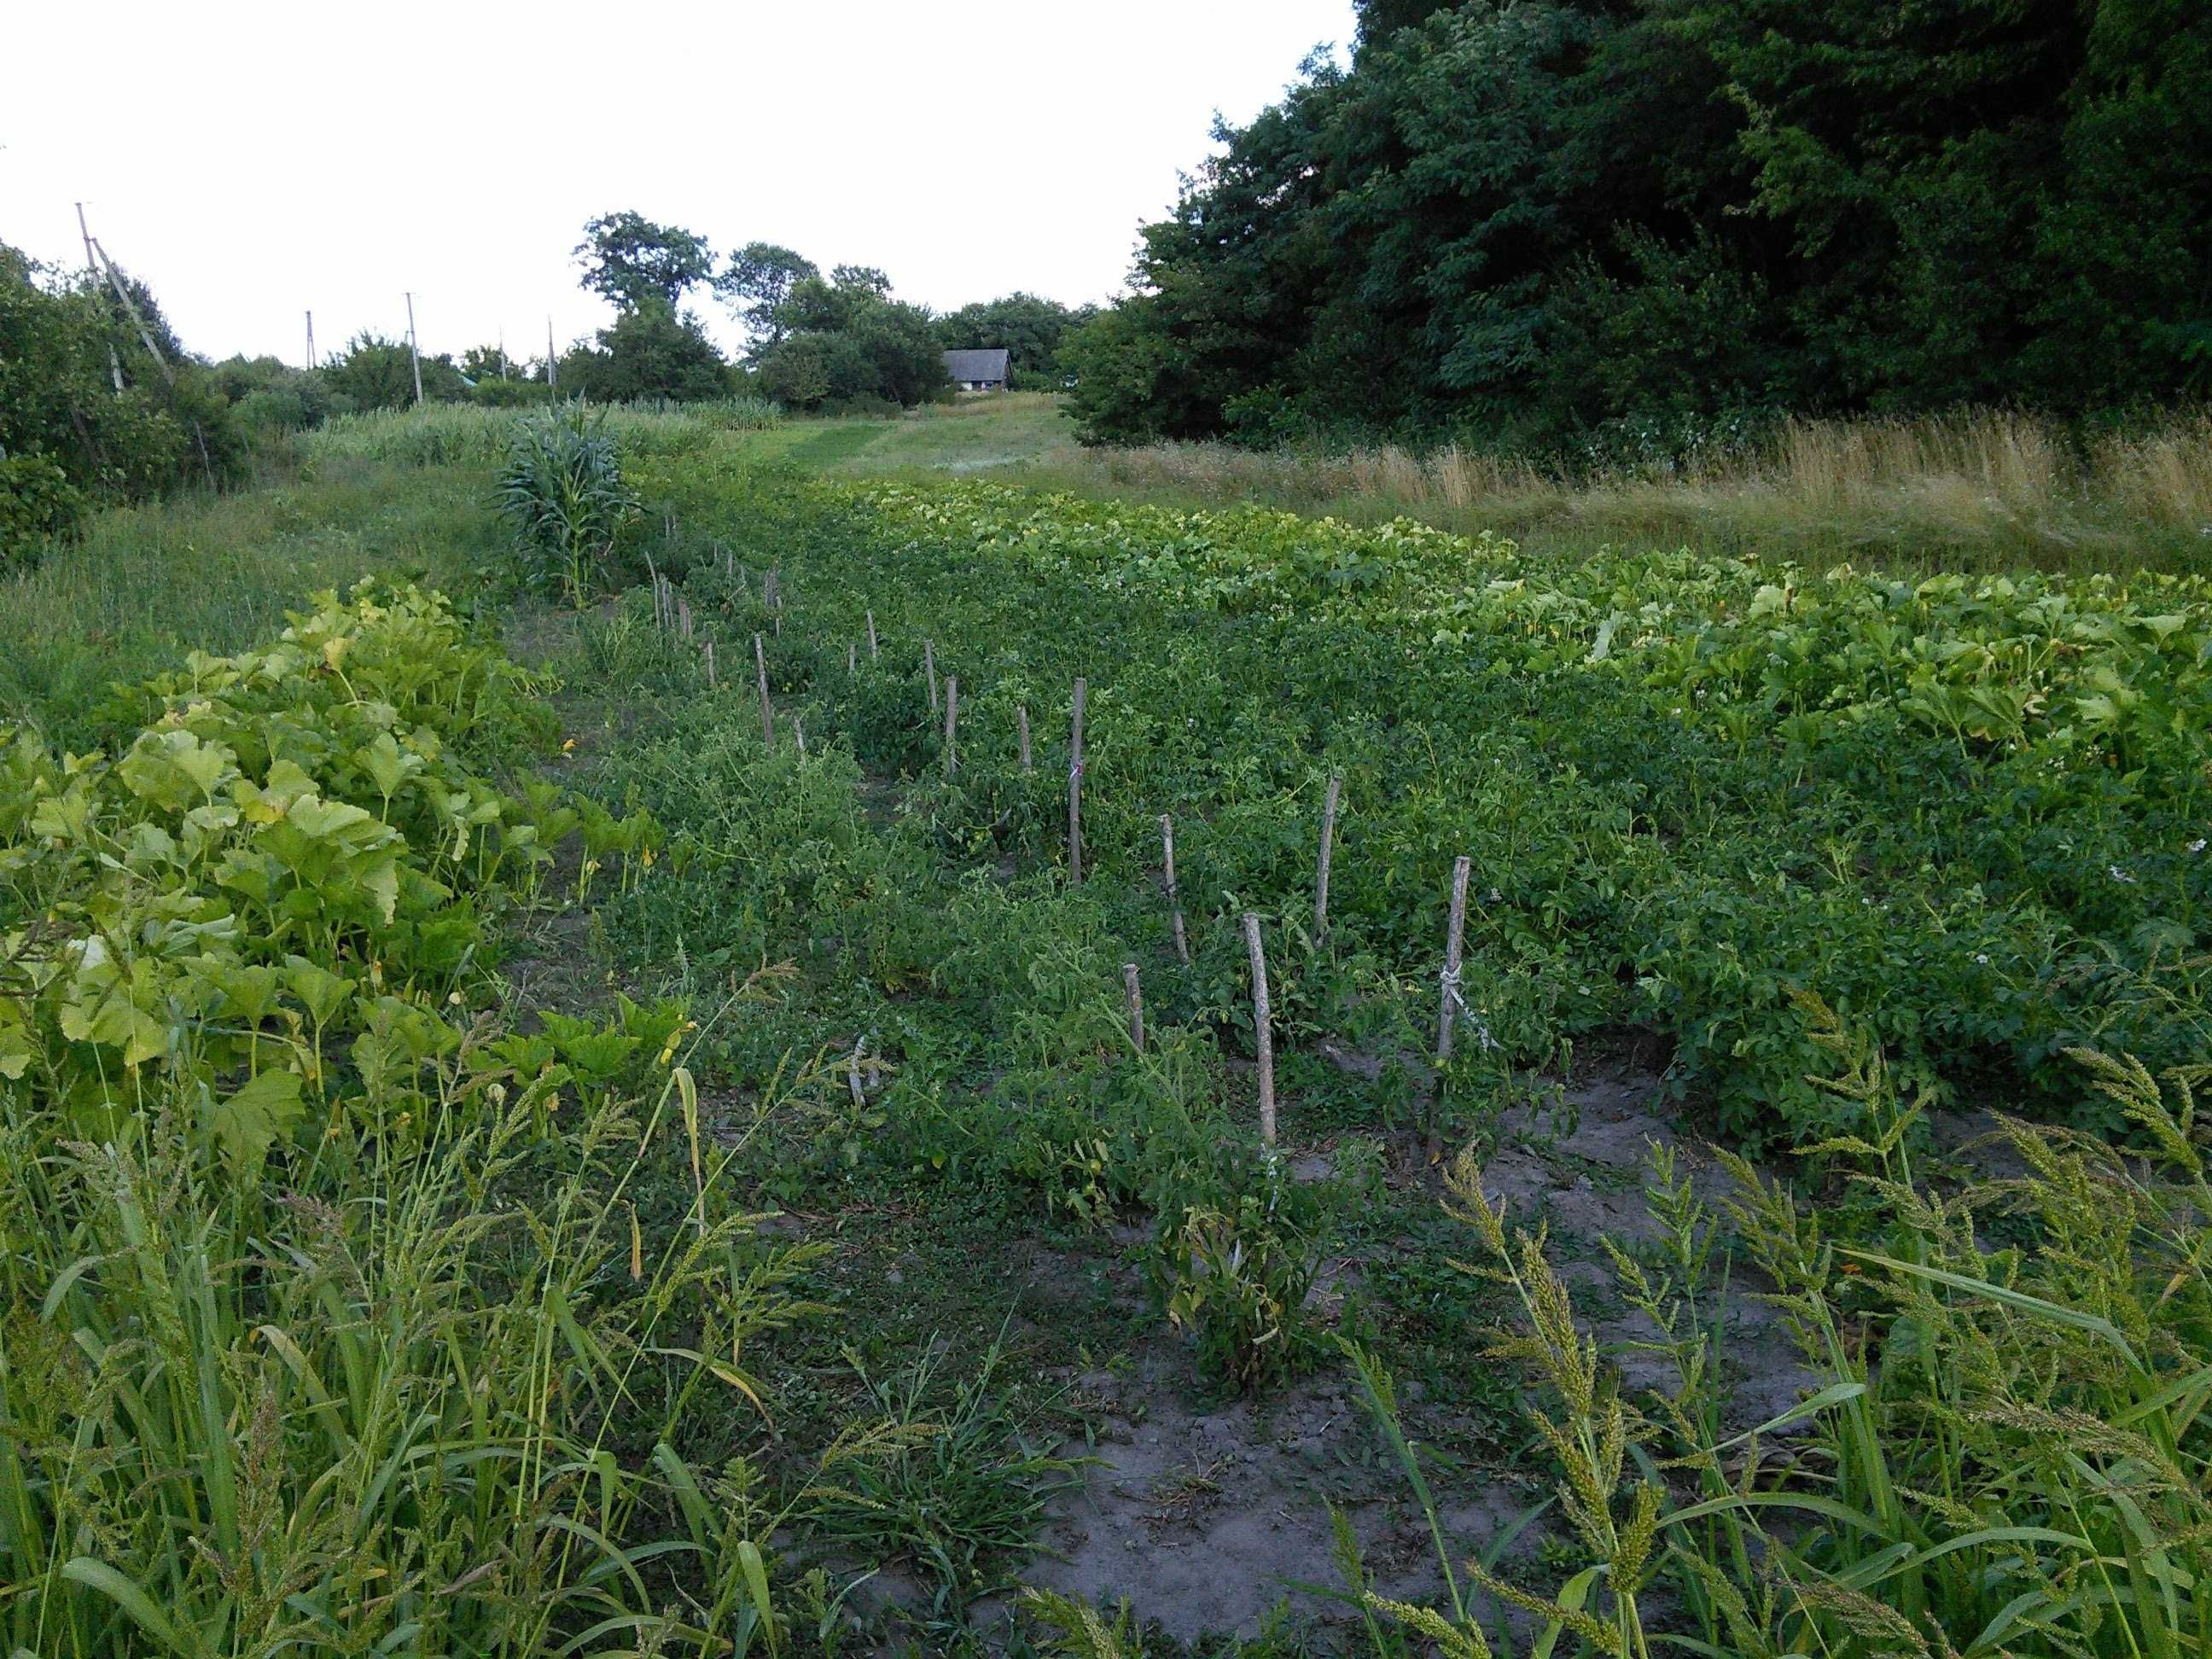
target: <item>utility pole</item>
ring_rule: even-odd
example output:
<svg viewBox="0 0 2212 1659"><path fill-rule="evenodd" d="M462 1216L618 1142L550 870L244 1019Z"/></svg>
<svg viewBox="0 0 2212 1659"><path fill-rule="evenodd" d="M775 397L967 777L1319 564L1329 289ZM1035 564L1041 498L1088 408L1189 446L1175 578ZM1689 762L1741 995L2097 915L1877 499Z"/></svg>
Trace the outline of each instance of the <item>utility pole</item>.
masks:
<svg viewBox="0 0 2212 1659"><path fill-rule="evenodd" d="M94 240L89 244L105 270L116 295L137 326L142 342L156 363L173 392L177 384L174 370L162 356L143 315L122 283L118 271L101 245ZM214 490L216 485L203 427L196 416L191 422L210 489ZM119 366L115 370L120 391ZM116 363L111 346L111 362Z"/></svg>
<svg viewBox="0 0 2212 1659"><path fill-rule="evenodd" d="M311 372L317 368L312 313L312 309L306 311L306 334L307 367Z"/></svg>
<svg viewBox="0 0 2212 1659"><path fill-rule="evenodd" d="M157 346L143 318L122 283L112 260L106 256L104 248L95 242L93 246L106 274L114 292L136 325L143 343L171 386L175 385L175 375Z"/></svg>
<svg viewBox="0 0 2212 1659"><path fill-rule="evenodd" d="M99 267L94 257L93 241L90 238L82 201L75 204L86 252L88 271L96 285L100 276ZM115 392L120 393L124 389L124 380L121 373L119 357L111 341L107 347L110 360L112 384Z"/></svg>
<svg viewBox="0 0 2212 1659"><path fill-rule="evenodd" d="M504 348L502 325L498 337L498 350L500 363L500 377L503 381L508 378L508 362Z"/></svg>
<svg viewBox="0 0 2212 1659"><path fill-rule="evenodd" d="M419 361L419 355L410 291L405 295L409 322L410 359L412 368L416 405L421 406L423 401Z"/></svg>
<svg viewBox="0 0 2212 1659"><path fill-rule="evenodd" d="M552 320L549 314L547 324L548 356L548 378L549 393L554 391L556 386L556 355Z"/></svg>

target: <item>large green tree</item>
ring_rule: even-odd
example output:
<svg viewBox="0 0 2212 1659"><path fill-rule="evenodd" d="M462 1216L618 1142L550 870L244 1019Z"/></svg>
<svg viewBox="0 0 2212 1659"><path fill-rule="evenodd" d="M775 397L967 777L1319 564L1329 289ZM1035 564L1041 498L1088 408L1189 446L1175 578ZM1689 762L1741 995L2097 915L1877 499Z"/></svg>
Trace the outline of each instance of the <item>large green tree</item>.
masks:
<svg viewBox="0 0 2212 1659"><path fill-rule="evenodd" d="M585 239L573 252L583 269L582 285L624 310L635 310L655 299L673 309L689 289L708 280L713 273L714 258L706 239L680 227L657 223L630 210L592 218L585 227Z"/></svg>
<svg viewBox="0 0 2212 1659"><path fill-rule="evenodd" d="M814 263L792 249L764 241L752 241L732 252L725 268L713 279L715 291L744 324L757 349L773 344L781 337L776 314L799 282L821 275Z"/></svg>
<svg viewBox="0 0 2212 1659"><path fill-rule="evenodd" d="M133 499L179 487L222 483L235 476L245 460L244 438L216 374L179 345L150 289L133 277L123 276L136 318L106 281L64 276L0 244L0 568L31 557L46 536L68 531L95 502ZM159 360L148 353L141 325L162 352Z"/></svg>
<svg viewBox="0 0 2212 1659"><path fill-rule="evenodd" d="M562 384L594 400L610 402L661 398L681 402L707 400L727 395L731 389L728 367L696 317L651 299L643 305L623 312L611 325L598 333L597 349L562 363Z"/></svg>

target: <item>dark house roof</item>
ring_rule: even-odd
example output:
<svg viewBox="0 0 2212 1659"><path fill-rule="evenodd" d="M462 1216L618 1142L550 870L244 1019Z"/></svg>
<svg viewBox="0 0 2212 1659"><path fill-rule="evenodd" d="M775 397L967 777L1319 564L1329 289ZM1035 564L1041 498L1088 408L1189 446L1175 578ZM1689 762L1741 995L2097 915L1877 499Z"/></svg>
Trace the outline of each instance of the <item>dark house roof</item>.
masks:
<svg viewBox="0 0 2212 1659"><path fill-rule="evenodd" d="M945 350L943 354L947 376L956 382L989 381L1005 382L1008 376L1009 350L1002 349Z"/></svg>

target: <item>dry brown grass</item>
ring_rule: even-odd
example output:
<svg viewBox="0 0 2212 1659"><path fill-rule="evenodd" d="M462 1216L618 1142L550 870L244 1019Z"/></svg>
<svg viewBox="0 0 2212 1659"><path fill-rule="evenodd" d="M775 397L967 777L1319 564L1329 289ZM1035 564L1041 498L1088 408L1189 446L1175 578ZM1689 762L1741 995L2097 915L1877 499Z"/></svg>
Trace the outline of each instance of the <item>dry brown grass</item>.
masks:
<svg viewBox="0 0 2212 1659"><path fill-rule="evenodd" d="M2080 568L2202 568L2212 560L2212 414L2179 416L2146 434L2078 445L2059 424L2011 411L1978 411L1940 417L1791 422L1757 453L1705 458L1674 469L1623 469L1579 477L1455 446L1420 453L1395 445L1349 453L1249 452L1205 442L1085 451L1053 458L1031 469L1037 481L1087 491L1206 503L1241 500L1368 520L1404 514L1465 530L1492 528L1538 542L1675 538L1740 550L1873 558L1919 566L2030 563Z"/></svg>

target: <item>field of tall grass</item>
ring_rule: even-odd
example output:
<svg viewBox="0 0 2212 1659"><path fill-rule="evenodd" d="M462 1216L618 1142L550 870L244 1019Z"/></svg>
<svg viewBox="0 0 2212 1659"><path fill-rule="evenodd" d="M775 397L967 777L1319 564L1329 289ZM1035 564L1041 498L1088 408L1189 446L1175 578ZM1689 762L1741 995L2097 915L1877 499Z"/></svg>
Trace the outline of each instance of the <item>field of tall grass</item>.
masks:
<svg viewBox="0 0 2212 1659"><path fill-rule="evenodd" d="M0 723L30 718L56 743L82 743L84 717L112 684L133 682L172 667L192 650L229 652L281 633L286 614L319 588L347 587L364 575L416 572L431 586L456 591L498 532L482 477L452 469L405 472L373 460L340 458L301 474L278 469L255 487L223 495L199 493L98 513L80 538L52 544L37 565L0 574Z"/></svg>
<svg viewBox="0 0 2212 1659"><path fill-rule="evenodd" d="M503 458L520 417L516 410L462 404L441 404L408 410L384 410L337 416L301 439L301 455L311 460L339 458L366 459L416 467L495 463ZM609 405L603 410L609 429L627 451L642 453L679 453L704 447L721 433L758 431L778 424L777 406L760 398L734 397L706 403L641 403Z"/></svg>
<svg viewBox="0 0 2212 1659"><path fill-rule="evenodd" d="M1452 445L1425 453L1395 445L1337 452L1297 449L1257 452L1209 442L1067 451L1041 458L1018 474L1023 483L1182 504L1243 501L1369 523L1403 514L1467 533L1490 529L1537 544L1674 539L1723 550L1983 568L2024 562L2051 568L2197 568L2212 556L2212 414L2184 414L2133 434L2081 441L2055 422L2010 411L1980 411L1937 417L1787 422L1765 443L1663 464L1572 471Z"/></svg>

